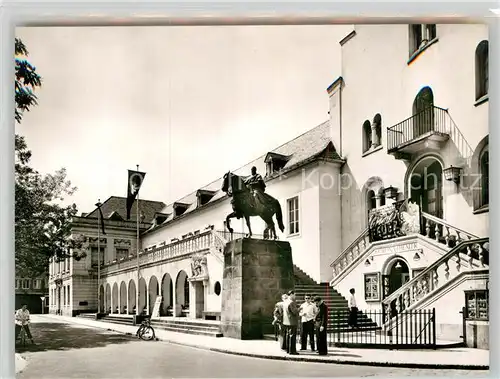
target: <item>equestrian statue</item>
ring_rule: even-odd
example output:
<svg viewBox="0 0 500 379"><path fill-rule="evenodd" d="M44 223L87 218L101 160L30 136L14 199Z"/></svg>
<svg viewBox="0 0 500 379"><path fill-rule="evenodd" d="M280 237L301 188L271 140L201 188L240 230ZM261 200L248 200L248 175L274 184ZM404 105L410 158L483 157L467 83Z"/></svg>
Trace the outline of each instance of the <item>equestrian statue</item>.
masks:
<svg viewBox="0 0 500 379"><path fill-rule="evenodd" d="M256 167L252 167L251 172L251 176L245 180L241 177L230 172L226 173L224 176L221 190L232 197L231 202L233 212L226 217L226 226L231 234L234 232L230 225L230 218L245 218L249 233L245 236L249 239L252 235L252 231L250 223L250 217L256 216L260 216L266 224L266 227L263 234L265 239L273 238L277 240L277 236L273 217L275 214L279 228L283 233L284 229L281 207L279 201L265 192L266 185L261 175L257 173Z"/></svg>

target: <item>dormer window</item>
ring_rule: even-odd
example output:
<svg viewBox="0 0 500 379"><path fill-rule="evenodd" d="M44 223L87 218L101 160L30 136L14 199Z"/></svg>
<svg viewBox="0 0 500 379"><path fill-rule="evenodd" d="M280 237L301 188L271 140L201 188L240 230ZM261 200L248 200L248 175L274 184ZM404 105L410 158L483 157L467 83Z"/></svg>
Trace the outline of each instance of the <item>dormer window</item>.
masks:
<svg viewBox="0 0 500 379"><path fill-rule="evenodd" d="M156 213L155 214L154 221L156 225L160 225L166 221L170 215L171 214L167 214L158 212Z"/></svg>
<svg viewBox="0 0 500 379"><path fill-rule="evenodd" d="M216 192L214 191L205 190L199 189L196 194L197 198L197 207L200 207L206 204L212 199Z"/></svg>
<svg viewBox="0 0 500 379"><path fill-rule="evenodd" d="M124 221L123 219L118 212L114 211L108 216L109 221L110 220L115 221Z"/></svg>
<svg viewBox="0 0 500 379"><path fill-rule="evenodd" d="M276 173L280 172L285 166L291 157L275 153L269 152L266 156L264 161L266 164L266 176L271 176Z"/></svg>
<svg viewBox="0 0 500 379"><path fill-rule="evenodd" d="M189 205L190 204L180 203L176 202L178 203L174 203L173 207L174 209L174 217L177 217L181 215L188 209Z"/></svg>

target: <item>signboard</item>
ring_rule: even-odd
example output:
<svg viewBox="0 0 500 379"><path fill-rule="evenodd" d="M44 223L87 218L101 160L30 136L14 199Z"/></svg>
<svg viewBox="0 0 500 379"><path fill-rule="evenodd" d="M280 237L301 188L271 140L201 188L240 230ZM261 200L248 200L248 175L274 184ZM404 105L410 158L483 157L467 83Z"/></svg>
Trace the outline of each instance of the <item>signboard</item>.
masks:
<svg viewBox="0 0 500 379"><path fill-rule="evenodd" d="M157 296L156 300L154 304L153 311L151 317L160 317L160 309L162 301L162 296Z"/></svg>
<svg viewBox="0 0 500 379"><path fill-rule="evenodd" d="M414 234L420 232L420 214L418 205L407 200L401 202L397 202L393 204L373 209L369 212L369 226L370 240L371 242L395 238L406 235Z"/></svg>

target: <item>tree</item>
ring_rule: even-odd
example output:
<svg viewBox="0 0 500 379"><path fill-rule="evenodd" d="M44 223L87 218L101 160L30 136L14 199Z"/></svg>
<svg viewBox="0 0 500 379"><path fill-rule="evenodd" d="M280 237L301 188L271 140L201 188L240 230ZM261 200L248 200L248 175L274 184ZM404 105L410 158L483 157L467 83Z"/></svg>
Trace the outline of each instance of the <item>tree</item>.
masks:
<svg viewBox="0 0 500 379"><path fill-rule="evenodd" d="M71 231L71 218L77 214L76 205L62 206L59 202L64 200L66 196L71 196L76 189L67 178L66 170L62 168L53 174L42 175L30 166L31 153L24 138L16 133L15 140L15 251L16 271L20 274L30 276L36 276L46 271L50 257L55 255L59 259L68 257L70 249L81 249L82 240L69 238ZM33 91L41 85L41 78L34 67L26 59L28 52L21 40L16 38L15 50L16 56L15 61L16 65L15 96L16 105L15 116L16 121L20 124L24 112L29 111L31 107L37 104L37 99Z"/></svg>
<svg viewBox="0 0 500 379"><path fill-rule="evenodd" d="M19 38L15 38L15 101L16 105L15 112L15 118L18 123L20 123L24 112L29 110L33 105L37 105L37 98L33 91L37 88L41 86L42 80L40 76L36 71L36 67L34 66L27 60L28 52L23 42Z"/></svg>

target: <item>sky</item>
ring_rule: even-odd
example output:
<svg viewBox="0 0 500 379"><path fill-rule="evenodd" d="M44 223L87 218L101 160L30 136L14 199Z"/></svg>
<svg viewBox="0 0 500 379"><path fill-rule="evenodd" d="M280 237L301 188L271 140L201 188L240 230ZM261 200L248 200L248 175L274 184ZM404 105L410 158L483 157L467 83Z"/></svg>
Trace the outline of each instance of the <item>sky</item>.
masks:
<svg viewBox="0 0 500 379"><path fill-rule="evenodd" d="M111 196L127 196L127 169L138 169L147 173L139 195L143 199L162 201L169 204L290 140L328 119L328 96L326 89L340 74L340 40L352 30L351 26L326 25L322 26L183 26L159 27L72 27L18 28L16 32L28 48L30 62L35 65L43 80L42 87L37 90L38 104L25 114L21 125L16 125L16 132L24 136L33 154L31 165L41 173L51 173L65 166L69 179L79 190L65 202L75 202L80 212L90 212L98 199L102 201Z"/></svg>

